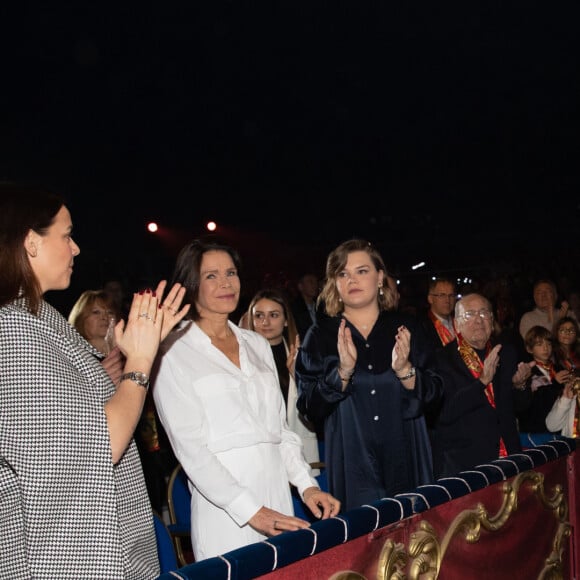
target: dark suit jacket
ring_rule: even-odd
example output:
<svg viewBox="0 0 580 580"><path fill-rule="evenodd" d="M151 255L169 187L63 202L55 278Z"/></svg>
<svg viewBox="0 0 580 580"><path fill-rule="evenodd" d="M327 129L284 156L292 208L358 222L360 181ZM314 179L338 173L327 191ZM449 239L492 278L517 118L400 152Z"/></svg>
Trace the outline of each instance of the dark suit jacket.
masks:
<svg viewBox="0 0 580 580"><path fill-rule="evenodd" d="M513 392L512 377L516 370L518 361L515 348L510 344L504 344L500 353L500 363L493 381L496 409L487 400L484 386L479 379L474 378L462 359L457 348L456 340L433 353L434 361L432 367L443 379L443 395L437 412L432 434L434 471L436 477L452 476L463 470L467 470L498 458L501 435L509 455L521 451L513 403Z"/></svg>
<svg viewBox="0 0 580 580"><path fill-rule="evenodd" d="M432 320L428 317L428 311L424 311L424 312L417 316L419 322L424 329L426 338L429 343L434 350L444 347L435 327Z"/></svg>
<svg viewBox="0 0 580 580"><path fill-rule="evenodd" d="M562 393L564 385L561 384L554 380L550 383L548 379L545 379L545 384L534 391L531 388L531 384L534 377L538 377L545 378L540 369L536 366L532 368L532 376L527 380L526 387L522 390L514 389L514 406L516 415L518 419L519 428L520 432L539 433L544 433L548 431L545 421L547 415L550 411L554 403Z"/></svg>
<svg viewBox="0 0 580 580"><path fill-rule="evenodd" d="M301 341L305 340L306 333L307 331L313 323L309 310L302 296L298 295L290 304L291 309Z"/></svg>

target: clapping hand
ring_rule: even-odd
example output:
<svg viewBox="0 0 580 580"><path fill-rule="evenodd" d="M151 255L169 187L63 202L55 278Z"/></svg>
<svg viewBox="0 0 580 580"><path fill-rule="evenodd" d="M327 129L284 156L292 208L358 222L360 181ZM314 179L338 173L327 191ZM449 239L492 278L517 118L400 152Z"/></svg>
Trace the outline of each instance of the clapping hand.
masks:
<svg viewBox="0 0 580 580"><path fill-rule="evenodd" d="M300 345L300 338L297 333L294 344L290 345L286 363L287 368L291 376L294 377L295 365L296 359Z"/></svg>
<svg viewBox="0 0 580 580"><path fill-rule="evenodd" d="M343 374L347 376L352 374L356 365L357 355L356 347L352 339L351 329L346 326L346 320L343 318L340 323L338 334L337 348L339 357L339 366Z"/></svg>
<svg viewBox="0 0 580 580"><path fill-rule="evenodd" d="M486 357L483 364L483 369L480 375L479 380L486 386L491 383L495 374L500 361L499 354L502 344L497 344L499 345L494 346Z"/></svg>
<svg viewBox="0 0 580 580"><path fill-rule="evenodd" d="M162 306L164 313L161 334L161 342L165 339L171 330L182 320L189 310L192 305L186 304L180 309L181 304L185 295L185 287L175 283L171 290L163 301ZM164 280L157 285L156 293L160 301L166 286L167 282Z"/></svg>

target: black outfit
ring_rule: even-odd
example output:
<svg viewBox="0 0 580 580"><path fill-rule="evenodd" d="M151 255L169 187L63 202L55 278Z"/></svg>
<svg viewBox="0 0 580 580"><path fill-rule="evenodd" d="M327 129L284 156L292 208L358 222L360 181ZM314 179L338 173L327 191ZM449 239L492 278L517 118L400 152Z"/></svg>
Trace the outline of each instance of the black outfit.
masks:
<svg viewBox="0 0 580 580"><path fill-rule="evenodd" d="M289 380L290 380L287 364L287 360L288 356L285 343L283 341L276 345L270 345L272 350L278 374L281 389L286 406L288 405Z"/></svg>
<svg viewBox="0 0 580 580"><path fill-rule="evenodd" d="M311 327L299 351L296 363L296 377L299 394L297 408L312 421L324 420L325 458L330 492L342 502L342 507L346 510L412 489L433 480L431 452L423 411L424 402L438 397L441 390L440 380L436 375L422 368L428 353L423 335L414 318L400 313L383 311L380 315L371 332L366 340L347 320L358 353L354 376L343 392L338 370L339 360L337 349L338 330L342 316L326 317ZM410 360L417 369L415 390L406 390L391 368L391 355L398 327L404 323L412 333Z"/></svg>
<svg viewBox="0 0 580 580"><path fill-rule="evenodd" d="M430 346L433 350L438 349L443 347L443 344L435 326L433 322L429 316L429 309L417 315L418 322L422 327L424 331L427 340Z"/></svg>
<svg viewBox="0 0 580 580"><path fill-rule="evenodd" d="M442 348L434 352L434 367L443 379L443 396L436 414L432 436L434 471L437 478L450 476L498 458L500 449L500 436L503 440L508 454L519 452L521 448L513 404L513 391L512 378L516 371L518 361L516 350L512 344L504 344L499 354L500 362L492 382L496 408L492 407L485 393L485 387L479 379L474 377L459 353L457 339ZM484 360L484 351L475 350L481 359Z"/></svg>
<svg viewBox="0 0 580 580"><path fill-rule="evenodd" d="M294 318L298 333L301 340L304 340L307 331L314 322L311 312L303 297L299 294L290 304L291 311ZM316 307L314 307L315 311L315 320L316 318Z"/></svg>
<svg viewBox="0 0 580 580"><path fill-rule="evenodd" d="M562 393L564 385L558 383L555 379L551 382L536 365L531 369L532 375L528 380L524 389L514 389L514 407L518 423L519 431L527 433L544 433L548 432L545 420L554 403ZM535 377L536 382L538 378L544 379L544 384L532 392L531 384Z"/></svg>
<svg viewBox="0 0 580 580"><path fill-rule="evenodd" d="M176 465L177 461L166 433L157 414L151 392L149 390L140 420L135 433L135 438L140 456L147 489L152 508L160 514L167 502L167 480Z"/></svg>

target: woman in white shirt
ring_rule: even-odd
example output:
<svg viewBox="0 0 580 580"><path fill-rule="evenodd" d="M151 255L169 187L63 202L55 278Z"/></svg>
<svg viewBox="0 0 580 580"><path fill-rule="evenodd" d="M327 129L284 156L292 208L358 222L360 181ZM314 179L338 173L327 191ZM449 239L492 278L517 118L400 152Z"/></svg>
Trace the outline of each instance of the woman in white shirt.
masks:
<svg viewBox="0 0 580 580"><path fill-rule="evenodd" d="M266 339L255 332L240 328L228 319L237 307L240 293L239 258L236 250L215 241L195 240L184 247L178 256L173 278L182 281L192 307L184 324L168 338L158 362L153 392L156 406L177 458L189 478L192 495L191 540L196 561L221 554L280 533L308 527L310 523L294 516L289 483L296 486L304 501L317 518L326 518L338 514L340 502L319 488L303 455L300 438L288 427L284 402L270 345Z"/></svg>

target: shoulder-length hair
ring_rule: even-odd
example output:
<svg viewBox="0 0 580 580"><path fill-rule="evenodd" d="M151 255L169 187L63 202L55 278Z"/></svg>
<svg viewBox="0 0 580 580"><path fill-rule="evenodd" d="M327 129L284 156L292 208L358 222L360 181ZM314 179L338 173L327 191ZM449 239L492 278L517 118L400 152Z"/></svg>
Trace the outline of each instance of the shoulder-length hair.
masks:
<svg viewBox="0 0 580 580"><path fill-rule="evenodd" d="M46 235L56 216L65 203L62 197L54 193L30 186L8 182L0 182L0 307L20 297L24 298L31 313L38 314L43 294L41 286L32 269L25 247L25 239L31 230L42 236Z"/></svg>
<svg viewBox="0 0 580 580"><path fill-rule="evenodd" d="M276 289L262 289L257 292L250 301L247 311L247 318L248 328L255 331L255 326L253 318L253 310L258 301L262 299L267 299L277 303L282 309L286 322L286 338L289 346L294 344L298 333L294 317L290 307L288 301L283 293Z"/></svg>
<svg viewBox="0 0 580 580"><path fill-rule="evenodd" d="M340 298L336 284L337 276L345 269L349 254L359 251L363 251L367 253L377 271L382 271L386 277L387 271L383 259L377 249L369 242L363 239L351 239L342 243L327 256L324 286L317 299L317 305L324 304L325 311L330 316L336 316L344 310L344 305ZM382 295L377 289L377 298L380 310L392 310L395 306L395 298L391 290L385 282Z"/></svg>
<svg viewBox="0 0 580 580"><path fill-rule="evenodd" d="M571 345L571 352L576 356L580 356L580 326L576 318L569 316L564 316L555 323L553 333L554 341L554 353L559 362L566 359L566 353L561 345L559 337L559 331L562 326L567 323L572 325L576 329L575 340Z"/></svg>
<svg viewBox="0 0 580 580"><path fill-rule="evenodd" d="M68 317L68 322L77 329L78 332L86 339L88 339L85 329L85 322L95 305L102 305L106 310L110 311L110 315L117 319L113 302L110 296L106 291L102 290L85 290L81 294L72 307Z"/></svg>
<svg viewBox="0 0 580 580"><path fill-rule="evenodd" d="M195 306L199 295L201 262L204 254L210 251L222 251L229 254L239 274L241 269L241 261L238 252L229 246L215 239L197 239L192 241L182 248L177 257L172 277L171 288L176 282L185 287L184 303L190 303L192 307L184 318L195 321L200 320L200 314Z"/></svg>

